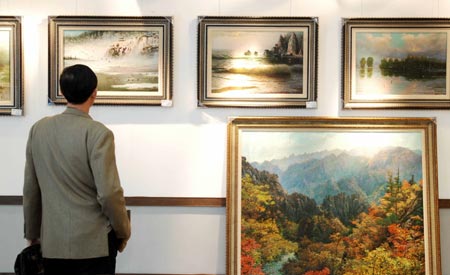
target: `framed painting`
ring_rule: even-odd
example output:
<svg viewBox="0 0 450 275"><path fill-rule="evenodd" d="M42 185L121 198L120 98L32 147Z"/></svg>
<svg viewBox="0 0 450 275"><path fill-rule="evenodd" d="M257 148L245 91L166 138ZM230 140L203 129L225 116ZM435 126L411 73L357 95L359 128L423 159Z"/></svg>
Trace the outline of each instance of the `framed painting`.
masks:
<svg viewBox="0 0 450 275"><path fill-rule="evenodd" d="M275 18L261 17L198 17L198 106L203 107L279 107L316 108L318 17L279 17Z"/></svg>
<svg viewBox="0 0 450 275"><path fill-rule="evenodd" d="M397 18L383 19L379 18L367 19L350 18L343 20L343 103L345 109L370 108L411 108L450 108L450 92L449 85L450 67L448 59L450 51L450 19L438 18L434 19L420 18Z"/></svg>
<svg viewBox="0 0 450 275"><path fill-rule="evenodd" d="M0 16L0 115L22 115L23 103L22 55L21 28L21 17L9 16Z"/></svg>
<svg viewBox="0 0 450 275"><path fill-rule="evenodd" d="M342 274L370 275L379 274L402 275L410 274L441 275L436 142L436 124L432 118L359 118L243 117L233 119L228 126L227 237L227 275L234 275L319 275Z"/></svg>
<svg viewBox="0 0 450 275"><path fill-rule="evenodd" d="M49 102L57 104L67 103L59 88L59 75L65 67L76 64L83 64L91 67L98 77L98 92L95 104L144 105L154 105L165 106L172 102L172 17L143 17L51 16L49 16Z"/></svg>

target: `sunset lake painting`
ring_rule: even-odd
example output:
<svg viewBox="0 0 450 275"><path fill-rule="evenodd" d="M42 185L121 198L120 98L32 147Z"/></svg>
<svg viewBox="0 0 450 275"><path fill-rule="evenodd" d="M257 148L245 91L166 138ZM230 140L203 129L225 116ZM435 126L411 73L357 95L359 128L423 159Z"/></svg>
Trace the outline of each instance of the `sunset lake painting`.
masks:
<svg viewBox="0 0 450 275"><path fill-rule="evenodd" d="M287 129L278 131L249 130L241 132L240 140L241 172L240 205L240 274L245 275L351 275L387 274L392 275L426 274L425 261L424 233L423 164L423 132L415 130L407 131L388 131L292 130Z"/></svg>
<svg viewBox="0 0 450 275"><path fill-rule="evenodd" d="M238 98L253 97L285 97L302 98L306 97L305 86L306 80L304 76L307 69L304 65L308 54L305 40L307 36L306 28L266 28L234 27L230 29L217 27L208 31L208 56L211 66L208 82L210 88L208 93L209 97L234 97Z"/></svg>
<svg viewBox="0 0 450 275"><path fill-rule="evenodd" d="M352 61L353 81L355 97L375 95L390 98L408 97L413 98L429 98L447 95L448 47L448 33L444 31L429 31L425 30L405 31L395 29L379 31L359 30L353 33L354 38L353 44L355 56Z"/></svg>
<svg viewBox="0 0 450 275"><path fill-rule="evenodd" d="M81 30L67 29L63 30L63 68L75 64L84 64L92 68L96 73L99 80L98 91L100 96L114 95L131 96L144 96L159 94L163 92L159 90L160 78L159 80L160 44L160 31L155 28L155 30L139 30L133 31L109 30L89 28Z"/></svg>

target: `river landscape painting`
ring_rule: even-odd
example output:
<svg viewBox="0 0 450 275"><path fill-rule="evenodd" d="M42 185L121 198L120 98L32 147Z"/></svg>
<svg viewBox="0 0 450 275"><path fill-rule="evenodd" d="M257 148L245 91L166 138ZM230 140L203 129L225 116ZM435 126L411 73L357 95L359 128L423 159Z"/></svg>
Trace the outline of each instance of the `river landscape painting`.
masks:
<svg viewBox="0 0 450 275"><path fill-rule="evenodd" d="M171 63L171 18L135 17L50 17L50 55L54 57L50 65L60 73L65 67L77 64L83 64L92 68L98 77L98 93L96 104L124 104L161 105L161 101L170 98L170 84ZM50 98L56 103L64 103L64 99L57 85L57 76L52 76L50 91Z"/></svg>
<svg viewBox="0 0 450 275"><path fill-rule="evenodd" d="M258 128L258 123L245 124L238 132L236 160L240 162L235 171L239 171L236 181L239 187L229 187L231 196L235 196L230 203L238 209L229 209L229 223L238 222L238 227L229 229L230 235L235 236L237 247L229 253L239 255L236 260L238 275L372 275L379 274L402 275L438 274L429 272L429 248L434 246L429 243L430 208L427 203L436 203L429 200L431 180L427 170L429 155L425 148L426 133L420 129L393 130L381 127L375 130L326 127L315 128L311 126L292 127L292 121L283 125L267 120L269 128Z"/></svg>
<svg viewBox="0 0 450 275"><path fill-rule="evenodd" d="M379 94L386 96L411 96L432 95L439 96L446 95L447 55L447 43L448 37L446 32L432 32L422 31L412 32L386 31L382 32L376 31L361 31L355 33L355 49L356 55L355 64L355 76L356 96Z"/></svg>
<svg viewBox="0 0 450 275"><path fill-rule="evenodd" d="M304 106L306 101L315 101L316 27L316 21L312 19L288 18L286 23L280 18L265 18L261 19L243 18L201 18L199 28L199 78L199 98L200 104L210 106L215 105L244 107L261 106L267 107Z"/></svg>
<svg viewBox="0 0 450 275"><path fill-rule="evenodd" d="M264 95L291 94L291 96L304 96L303 90L304 46L303 32L294 31L290 32L270 31L265 30L255 31L244 29L240 30L235 28L231 31L225 30L211 32L210 44L211 42L212 60L211 93L223 96L238 97L250 97L255 94Z"/></svg>
<svg viewBox="0 0 450 275"><path fill-rule="evenodd" d="M448 19L422 19L418 18L384 19L379 18L369 19L349 18L344 20L344 54L344 89L343 96L345 108L450 108L450 91L449 87L450 65L448 61L450 50L450 31Z"/></svg>

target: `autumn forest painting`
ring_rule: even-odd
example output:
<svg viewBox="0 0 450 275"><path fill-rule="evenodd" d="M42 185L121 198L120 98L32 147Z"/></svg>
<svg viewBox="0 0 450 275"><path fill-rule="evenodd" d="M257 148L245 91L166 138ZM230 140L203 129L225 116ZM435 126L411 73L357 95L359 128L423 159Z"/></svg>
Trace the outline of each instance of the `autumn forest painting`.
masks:
<svg viewBox="0 0 450 275"><path fill-rule="evenodd" d="M377 132L355 131L307 131L285 130L279 131L242 131L240 141L241 171L240 202L240 274L245 275L386 275L415 275L426 274L424 238L423 163L423 133L419 131L381 131Z"/></svg>

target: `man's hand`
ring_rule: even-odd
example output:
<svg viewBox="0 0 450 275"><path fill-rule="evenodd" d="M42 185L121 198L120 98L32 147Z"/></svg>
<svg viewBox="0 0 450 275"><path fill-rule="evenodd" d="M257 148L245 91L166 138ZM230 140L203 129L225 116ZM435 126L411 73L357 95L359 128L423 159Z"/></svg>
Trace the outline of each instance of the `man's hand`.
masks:
<svg viewBox="0 0 450 275"><path fill-rule="evenodd" d="M38 239L33 239L31 240L27 239L27 245L29 246L40 243L40 240Z"/></svg>
<svg viewBox="0 0 450 275"><path fill-rule="evenodd" d="M117 248L119 252L123 252L123 251L125 248L127 244L128 239L118 239L118 244Z"/></svg>

